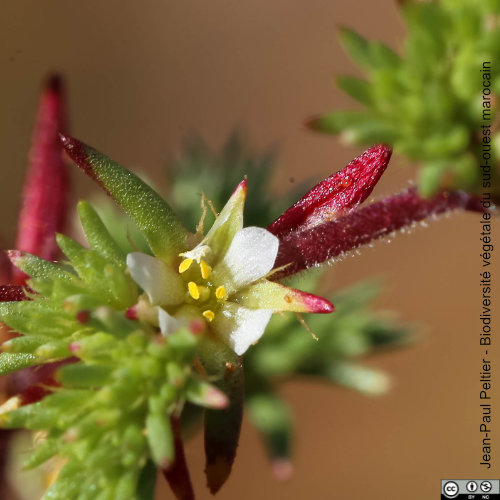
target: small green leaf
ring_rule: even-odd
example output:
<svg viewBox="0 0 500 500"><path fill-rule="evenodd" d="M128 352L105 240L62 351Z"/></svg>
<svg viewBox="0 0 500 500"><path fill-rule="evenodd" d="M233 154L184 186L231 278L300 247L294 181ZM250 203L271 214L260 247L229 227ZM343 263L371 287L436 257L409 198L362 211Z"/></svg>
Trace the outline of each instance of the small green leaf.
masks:
<svg viewBox="0 0 500 500"><path fill-rule="evenodd" d="M7 353L5 352L0 354L0 375L5 375L22 369L31 366L35 363L37 357L32 354L20 353Z"/></svg>
<svg viewBox="0 0 500 500"><path fill-rule="evenodd" d="M109 367L101 365L94 365L78 363L63 366L57 373L57 379L66 386L78 388L96 387L100 387L109 381L111 370Z"/></svg>
<svg viewBox="0 0 500 500"><path fill-rule="evenodd" d="M249 395L246 400L245 404L250 420L254 424L261 434L265 443L269 456L272 461L289 461L291 453L291 443L292 425L290 411L282 399L275 394L268 392L264 393L258 393Z"/></svg>
<svg viewBox="0 0 500 500"><path fill-rule="evenodd" d="M371 84L365 80L353 76L343 75L339 75L337 78L337 83L340 88L346 93L352 97L356 100L366 105L370 105L372 101Z"/></svg>
<svg viewBox="0 0 500 500"><path fill-rule="evenodd" d="M173 462L175 453L174 450L174 442L172 430L169 418L166 413L156 414L150 413L146 419L146 424L147 438L151 452L152 457L157 466L163 469L167 469Z"/></svg>
<svg viewBox="0 0 500 500"><path fill-rule="evenodd" d="M84 201L78 203L78 211L81 223L87 239L92 248L106 259L111 261L118 266L122 268L126 268L126 255L111 236L98 214L91 205Z"/></svg>
<svg viewBox="0 0 500 500"><path fill-rule="evenodd" d="M343 27L340 31L339 34L342 45L348 54L363 68L368 69L373 65L369 55L369 44L367 40L352 29Z"/></svg>

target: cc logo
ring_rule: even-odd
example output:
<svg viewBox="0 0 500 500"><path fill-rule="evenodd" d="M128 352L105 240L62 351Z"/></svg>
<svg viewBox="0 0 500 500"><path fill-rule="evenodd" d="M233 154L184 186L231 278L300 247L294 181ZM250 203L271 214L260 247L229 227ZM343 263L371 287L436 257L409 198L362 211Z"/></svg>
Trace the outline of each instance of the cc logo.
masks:
<svg viewBox="0 0 500 500"><path fill-rule="evenodd" d="M445 483L443 487L443 491L444 495L448 498L453 498L457 497L459 493L459 489L458 484L452 481L449 481Z"/></svg>

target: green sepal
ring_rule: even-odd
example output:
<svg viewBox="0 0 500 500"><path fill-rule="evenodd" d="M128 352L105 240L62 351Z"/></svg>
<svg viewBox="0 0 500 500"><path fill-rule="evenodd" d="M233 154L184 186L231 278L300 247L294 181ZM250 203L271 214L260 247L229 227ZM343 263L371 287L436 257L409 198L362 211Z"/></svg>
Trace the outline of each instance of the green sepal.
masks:
<svg viewBox="0 0 500 500"><path fill-rule="evenodd" d="M105 155L75 139L64 137L62 141L67 153L78 165L88 175L100 185L129 216L144 234L154 254L166 261L171 262L181 252L185 249L185 240L187 232L171 208L156 192L130 171L122 167Z"/></svg>
<svg viewBox="0 0 500 500"><path fill-rule="evenodd" d="M0 354L0 375L5 375L22 369L31 366L36 363L36 358L33 354L21 353L7 353L5 352Z"/></svg>
<svg viewBox="0 0 500 500"><path fill-rule="evenodd" d="M80 201L78 205L78 213L86 237L88 242L93 249L107 260L111 261L119 267L126 268L126 255L121 249L112 237L98 214L90 204L84 201Z"/></svg>

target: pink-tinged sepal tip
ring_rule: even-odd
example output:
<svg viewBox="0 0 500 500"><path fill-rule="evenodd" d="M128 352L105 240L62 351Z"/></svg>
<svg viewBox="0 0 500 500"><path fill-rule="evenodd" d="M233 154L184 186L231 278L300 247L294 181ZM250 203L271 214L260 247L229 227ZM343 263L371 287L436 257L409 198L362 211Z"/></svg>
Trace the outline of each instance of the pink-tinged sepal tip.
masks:
<svg viewBox="0 0 500 500"><path fill-rule="evenodd" d="M127 319L135 321L139 319L138 316L137 310L137 306L135 305L128 308L125 313L125 316Z"/></svg>
<svg viewBox="0 0 500 500"><path fill-rule="evenodd" d="M321 131L321 116L319 115L315 115L310 117L304 121L304 127L314 131Z"/></svg>
<svg viewBox="0 0 500 500"><path fill-rule="evenodd" d="M303 299L306 305L308 306L309 310L308 312L313 313L327 314L335 311L334 305L329 301L319 296L302 292L303 294Z"/></svg>
<svg viewBox="0 0 500 500"><path fill-rule="evenodd" d="M277 480L282 482L290 480L293 474L293 465L288 459L284 458L274 459L271 463L271 468L274 476Z"/></svg>
<svg viewBox="0 0 500 500"><path fill-rule="evenodd" d="M370 194L388 165L392 152L390 146L379 144L372 147L353 160L343 169L318 184L303 197L285 212L267 228L270 232L278 236L294 231L302 231L333 220L353 209L365 200Z"/></svg>

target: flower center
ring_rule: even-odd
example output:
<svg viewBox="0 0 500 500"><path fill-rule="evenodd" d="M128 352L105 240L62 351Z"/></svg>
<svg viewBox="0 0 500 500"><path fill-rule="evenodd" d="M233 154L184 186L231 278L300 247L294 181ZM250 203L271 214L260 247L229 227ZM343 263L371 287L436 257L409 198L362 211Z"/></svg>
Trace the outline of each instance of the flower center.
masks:
<svg viewBox="0 0 500 500"><path fill-rule="evenodd" d="M179 273L183 276L187 284L187 294L190 300L199 305L203 317L209 322L213 321L219 304L225 302L227 298L227 292L224 284L220 285L214 284L210 279L212 272L212 267L202 258L211 251L207 245L201 245L188 252L181 253L180 256L185 258L181 262L178 269ZM197 266L191 267L196 260Z"/></svg>

